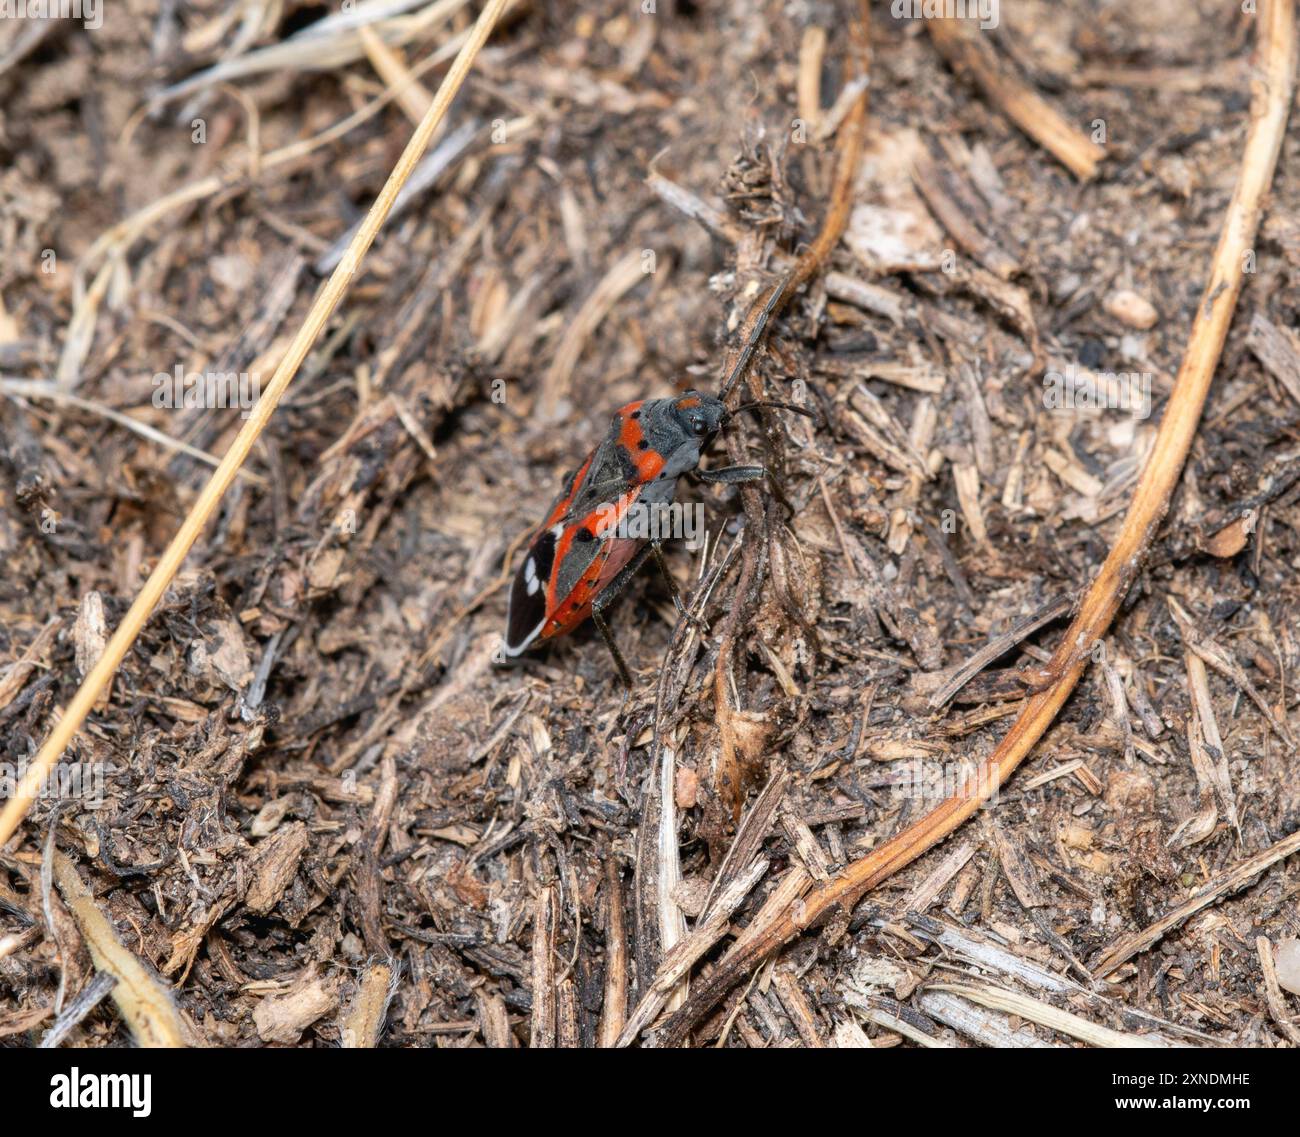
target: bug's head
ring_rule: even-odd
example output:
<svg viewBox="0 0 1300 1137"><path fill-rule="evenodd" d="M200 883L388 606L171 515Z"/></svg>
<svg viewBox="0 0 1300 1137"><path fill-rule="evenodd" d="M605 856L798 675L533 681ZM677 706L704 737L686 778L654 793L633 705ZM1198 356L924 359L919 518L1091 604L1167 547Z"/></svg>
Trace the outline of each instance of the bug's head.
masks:
<svg viewBox="0 0 1300 1137"><path fill-rule="evenodd" d="M640 411L631 412L631 418L639 418L643 435L636 444L639 451L652 448L664 459L659 478L674 478L698 466L701 451L712 437L727 426L736 412L768 408L788 409L809 416L808 410L785 403L765 402L743 404L731 413L720 399L690 389L678 397L647 401ZM614 429L621 435L623 430L622 419L617 418Z"/></svg>
<svg viewBox="0 0 1300 1137"><path fill-rule="evenodd" d="M716 433L727 422L728 414L723 402L692 389L673 401L673 414L688 436L702 440Z"/></svg>

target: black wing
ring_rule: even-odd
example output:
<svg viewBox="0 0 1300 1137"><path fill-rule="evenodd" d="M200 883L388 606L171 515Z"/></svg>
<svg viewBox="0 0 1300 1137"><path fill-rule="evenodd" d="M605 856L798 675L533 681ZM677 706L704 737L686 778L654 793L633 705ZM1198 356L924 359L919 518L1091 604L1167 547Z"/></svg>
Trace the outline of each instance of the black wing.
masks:
<svg viewBox="0 0 1300 1137"><path fill-rule="evenodd" d="M553 564L556 540L553 529L545 529L537 536L528 551L515 577L511 590L505 639L505 655L519 655L532 643L540 632L547 616L547 588Z"/></svg>

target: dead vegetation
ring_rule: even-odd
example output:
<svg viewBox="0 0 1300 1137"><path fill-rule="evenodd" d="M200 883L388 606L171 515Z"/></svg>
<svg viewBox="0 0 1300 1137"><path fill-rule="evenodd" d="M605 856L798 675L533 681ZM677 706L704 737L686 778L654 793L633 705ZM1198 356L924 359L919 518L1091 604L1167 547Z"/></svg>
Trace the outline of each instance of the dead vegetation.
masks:
<svg viewBox="0 0 1300 1137"><path fill-rule="evenodd" d="M507 12L345 297L58 770L87 773L102 793L41 800L0 854L0 1035L8 1044L549 1045L1295 1045L1300 799L1294 768L1300 496L1295 141L1284 138L1276 176L1250 95L1286 106L1287 50L1263 51L1294 19L1290 2L1201 12L1162 2L1139 10L1008 0L993 32L872 14L869 39L855 5L549 6L518 0ZM349 18L313 3L172 6L137 0L90 32L65 24L1 30L0 217L9 254L0 269L0 757L12 781L50 733L244 421L238 411L157 405L158 373L248 374L269 383L479 12L461 0L361 3ZM513 554L614 407L639 395L722 385L729 374L751 395L804 402L817 419L769 415L725 445L777 469L795 513L757 491L691 487L712 519L707 551L670 558L708 630L677 615L651 572L615 610L615 634L640 680L626 706L599 638L585 629L515 671L493 666ZM1197 426L1179 370L1215 380L1170 502L1124 527L1161 422ZM993 799L929 853L927 812L964 784ZM1257 237L1232 221L1267 192Z"/></svg>

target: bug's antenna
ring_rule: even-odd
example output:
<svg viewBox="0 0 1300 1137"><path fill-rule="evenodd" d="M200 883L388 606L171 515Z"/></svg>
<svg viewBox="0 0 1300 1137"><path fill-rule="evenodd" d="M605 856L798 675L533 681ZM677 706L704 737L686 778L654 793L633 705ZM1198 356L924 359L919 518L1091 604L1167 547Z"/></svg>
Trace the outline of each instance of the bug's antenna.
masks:
<svg viewBox="0 0 1300 1137"><path fill-rule="evenodd" d="M743 347L740 355L730 374L724 382L720 391L719 398L725 401L726 397L747 369L762 339L771 316L783 300L795 277L795 270L786 276L775 286Z"/></svg>
<svg viewBox="0 0 1300 1137"><path fill-rule="evenodd" d="M761 409L780 409L796 413L815 420L816 416L808 409L791 403L776 401L756 401L742 404L736 407L733 413L739 413L743 411L751 411Z"/></svg>

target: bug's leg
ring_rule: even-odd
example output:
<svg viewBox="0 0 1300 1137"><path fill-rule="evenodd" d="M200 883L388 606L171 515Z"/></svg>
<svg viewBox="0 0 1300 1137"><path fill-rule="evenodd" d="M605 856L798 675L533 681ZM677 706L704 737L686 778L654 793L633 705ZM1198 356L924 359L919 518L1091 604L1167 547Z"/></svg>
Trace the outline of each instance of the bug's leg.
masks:
<svg viewBox="0 0 1300 1137"><path fill-rule="evenodd" d="M630 692L633 687L633 683L631 675L609 627L599 609L593 603L592 614L592 620L610 652L619 671L625 689Z"/></svg>
<svg viewBox="0 0 1300 1137"><path fill-rule="evenodd" d="M661 542L652 540L650 547L662 575L668 587L679 615L689 623L697 626L704 632L708 632L708 625L704 620L692 614L685 605L676 582L668 568L662 552Z"/></svg>
<svg viewBox="0 0 1300 1137"><path fill-rule="evenodd" d="M648 546L641 549L633 558L592 601L592 620L614 659L626 689L630 691L633 686L631 675L622 655L616 644L608 624L603 617L603 613L642 565L652 549Z"/></svg>
<svg viewBox="0 0 1300 1137"><path fill-rule="evenodd" d="M696 469L695 474L701 481L714 484L739 484L760 481L770 477L765 467L756 465L739 465L712 469Z"/></svg>
<svg viewBox="0 0 1300 1137"><path fill-rule="evenodd" d="M773 494L792 516L795 512L779 480L763 466L751 465L739 465L709 470L698 469L695 473L700 480L707 483L736 485L766 480L769 484Z"/></svg>

